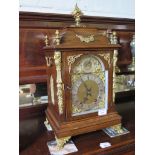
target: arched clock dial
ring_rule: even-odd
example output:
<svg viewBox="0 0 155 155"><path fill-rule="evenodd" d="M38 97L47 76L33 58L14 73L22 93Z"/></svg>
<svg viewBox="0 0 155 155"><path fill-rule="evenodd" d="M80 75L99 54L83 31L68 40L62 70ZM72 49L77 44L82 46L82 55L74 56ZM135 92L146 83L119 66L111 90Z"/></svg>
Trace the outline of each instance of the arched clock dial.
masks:
<svg viewBox="0 0 155 155"><path fill-rule="evenodd" d="M90 56L84 55L86 56L80 57L72 71L72 77L71 75L72 83L72 114L73 116L85 114L90 113L97 112L99 109L104 108L107 103L107 82L106 73L103 62L97 56L93 55L88 55Z"/></svg>
<svg viewBox="0 0 155 155"><path fill-rule="evenodd" d="M73 115L77 115L82 114L94 112L96 111L103 106L104 106L104 84L100 77L94 74L83 74L85 75L80 75L77 81L73 84L72 89L72 97L73 111Z"/></svg>

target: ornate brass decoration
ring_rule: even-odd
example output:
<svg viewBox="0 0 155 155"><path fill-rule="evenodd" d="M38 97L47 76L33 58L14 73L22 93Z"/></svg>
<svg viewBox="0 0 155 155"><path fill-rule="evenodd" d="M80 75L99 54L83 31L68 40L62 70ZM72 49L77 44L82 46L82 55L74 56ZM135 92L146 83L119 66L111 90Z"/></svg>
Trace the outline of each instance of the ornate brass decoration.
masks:
<svg viewBox="0 0 155 155"><path fill-rule="evenodd" d="M75 113L79 113L83 110L82 109L77 107L78 106L72 105L72 112Z"/></svg>
<svg viewBox="0 0 155 155"><path fill-rule="evenodd" d="M132 63L129 65L128 70L133 71L135 71L135 57L132 57Z"/></svg>
<svg viewBox="0 0 155 155"><path fill-rule="evenodd" d="M55 35L53 38L53 43L57 44L55 45L60 45L60 42L62 37L59 32L59 30L56 30Z"/></svg>
<svg viewBox="0 0 155 155"><path fill-rule="evenodd" d="M116 65L115 72L117 73L121 72L120 68Z"/></svg>
<svg viewBox="0 0 155 155"><path fill-rule="evenodd" d="M82 55L84 54L77 54L79 55L75 55L69 56L67 57L69 69L69 74L71 70L71 66L75 61L75 60L81 56Z"/></svg>
<svg viewBox="0 0 155 155"><path fill-rule="evenodd" d="M55 103L54 96L54 83L52 75L51 74L50 80L50 84L51 96L51 100L53 104Z"/></svg>
<svg viewBox="0 0 155 155"><path fill-rule="evenodd" d="M52 61L53 57L49 56L47 56L45 57L47 66L50 67L52 65Z"/></svg>
<svg viewBox="0 0 155 155"><path fill-rule="evenodd" d="M80 17L84 14L82 12L77 5L78 4L76 4L74 9L72 13L73 17L74 16L76 24L74 25L77 27L81 26L80 25L81 18L80 20Z"/></svg>
<svg viewBox="0 0 155 155"><path fill-rule="evenodd" d="M112 44L117 44L118 42L117 34L114 30L113 32L110 30L106 30L108 31L103 31L102 35L107 37L109 40L111 45Z"/></svg>
<svg viewBox="0 0 155 155"><path fill-rule="evenodd" d="M47 34L45 37L44 43L45 41L45 45L46 47L49 46L49 40Z"/></svg>
<svg viewBox="0 0 155 155"><path fill-rule="evenodd" d="M80 74L76 74L76 76L74 76L72 75L71 79L73 83L76 81L80 78Z"/></svg>
<svg viewBox="0 0 155 155"><path fill-rule="evenodd" d="M92 42L96 39L94 39L94 35L92 35L85 37L81 35L76 34L76 37L80 39L81 42L90 43L88 42Z"/></svg>
<svg viewBox="0 0 155 155"><path fill-rule="evenodd" d="M111 126L111 127L115 132L119 134L123 133L122 126L121 124L116 124L118 125Z"/></svg>
<svg viewBox="0 0 155 155"><path fill-rule="evenodd" d="M115 96L116 82L116 75L115 71L117 59L118 51L116 50L114 50L113 61L113 102L115 102Z"/></svg>
<svg viewBox="0 0 155 155"><path fill-rule="evenodd" d="M97 66L94 66L95 70L94 74L98 75L101 79L103 82L105 79L105 74L104 76L103 71L101 65L97 64Z"/></svg>
<svg viewBox="0 0 155 155"><path fill-rule="evenodd" d="M133 71L135 70L135 34L134 36L133 34L132 39L130 43L131 52L132 56L132 63L128 66L128 70Z"/></svg>
<svg viewBox="0 0 155 155"><path fill-rule="evenodd" d="M104 57L104 59L108 62L109 68L110 66L110 53L104 53L102 54L97 54L100 56Z"/></svg>
<svg viewBox="0 0 155 155"><path fill-rule="evenodd" d="M61 138L57 138L55 135L55 137L57 144L57 149L60 150L64 147L64 144L72 137L70 136Z"/></svg>
<svg viewBox="0 0 155 155"><path fill-rule="evenodd" d="M97 59L94 58L94 56L89 56L91 57L87 58L88 60L87 60L79 66L77 66L74 68L74 72L72 73L76 74L76 77L72 77L72 81L74 82L78 79L76 78L79 78L80 74L85 73L90 73L90 72L97 75L98 76L99 76L103 81L105 77L104 76L102 69L102 67ZM76 58L80 57L83 54L79 54L79 55L68 56L68 65L70 66L72 66L70 65L74 63ZM106 55L106 57L109 57L108 61L109 63L110 55L110 53L106 53L109 54L109 55ZM85 62L87 66L89 62L89 64L90 66L90 61L91 63L91 66L86 67L85 64ZM103 56L102 53L101 55ZM91 61L90 60L92 60L92 63ZM68 67L70 68L72 67Z"/></svg>
<svg viewBox="0 0 155 155"><path fill-rule="evenodd" d="M61 73L61 52L59 51L55 51L54 54L54 58L56 67L57 75L57 81L56 79L57 85L57 94L58 100L59 114L62 114L63 112L63 86L64 86L62 82Z"/></svg>
<svg viewBox="0 0 155 155"><path fill-rule="evenodd" d="M110 36L110 40L111 44L117 44L118 42L117 38L117 34L114 30Z"/></svg>

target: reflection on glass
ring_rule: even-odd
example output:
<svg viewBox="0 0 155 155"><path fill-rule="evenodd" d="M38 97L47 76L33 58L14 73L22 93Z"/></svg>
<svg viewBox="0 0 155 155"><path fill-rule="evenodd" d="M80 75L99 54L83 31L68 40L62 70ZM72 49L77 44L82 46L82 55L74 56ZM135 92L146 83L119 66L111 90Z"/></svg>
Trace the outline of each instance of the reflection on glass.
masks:
<svg viewBox="0 0 155 155"><path fill-rule="evenodd" d="M135 75L118 75L116 78L116 92L121 92L125 91L134 90L135 88Z"/></svg>
<svg viewBox="0 0 155 155"><path fill-rule="evenodd" d="M134 71L135 69L135 36L134 34L130 43L131 50L132 58L132 62L129 66L128 68L130 71Z"/></svg>
<svg viewBox="0 0 155 155"><path fill-rule="evenodd" d="M47 85L43 83L38 83L40 84L30 84L20 85L19 88L19 106L21 107L25 106L29 106L39 104L46 103L48 102L47 91Z"/></svg>

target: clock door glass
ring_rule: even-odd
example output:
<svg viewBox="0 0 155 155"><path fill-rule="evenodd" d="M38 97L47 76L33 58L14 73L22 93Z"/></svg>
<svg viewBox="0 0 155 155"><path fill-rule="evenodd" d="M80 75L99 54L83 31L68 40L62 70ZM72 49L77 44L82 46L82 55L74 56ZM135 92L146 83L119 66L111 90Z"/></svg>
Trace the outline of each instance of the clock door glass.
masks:
<svg viewBox="0 0 155 155"><path fill-rule="evenodd" d="M77 63L73 69L72 74L72 114L73 116L86 114L95 112L102 108L104 108L105 104L105 98L106 94L105 87L106 89L105 82L106 82L105 77L105 73L104 66L101 60L99 60L99 58L95 56L83 56Z"/></svg>

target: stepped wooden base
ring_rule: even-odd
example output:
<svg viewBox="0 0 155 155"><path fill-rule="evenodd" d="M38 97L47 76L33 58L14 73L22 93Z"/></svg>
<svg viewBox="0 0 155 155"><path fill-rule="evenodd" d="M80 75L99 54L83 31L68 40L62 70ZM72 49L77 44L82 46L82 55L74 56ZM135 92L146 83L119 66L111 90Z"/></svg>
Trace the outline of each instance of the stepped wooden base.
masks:
<svg viewBox="0 0 155 155"><path fill-rule="evenodd" d="M49 122L52 127L57 138L61 138L65 137L78 135L81 134L90 132L95 131L108 127L122 123L121 122L121 116L116 112L112 112L104 116L95 116L91 118L86 118L76 121L72 121L64 122L62 123L57 120L49 109L46 110L46 115Z"/></svg>

